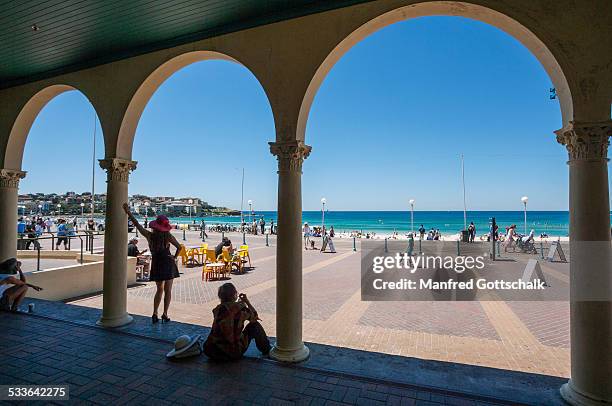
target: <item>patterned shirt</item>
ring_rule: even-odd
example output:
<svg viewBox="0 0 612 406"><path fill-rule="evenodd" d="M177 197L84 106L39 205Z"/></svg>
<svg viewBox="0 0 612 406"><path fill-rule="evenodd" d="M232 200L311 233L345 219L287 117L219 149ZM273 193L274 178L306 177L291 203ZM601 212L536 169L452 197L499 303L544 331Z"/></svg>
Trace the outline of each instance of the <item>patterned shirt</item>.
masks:
<svg viewBox="0 0 612 406"><path fill-rule="evenodd" d="M211 332L206 341L207 352L222 353L230 359L239 359L247 349L249 344L248 339L243 333L244 325L246 321L257 321L257 314L253 312L243 302L224 302L217 306L213 311L214 319Z"/></svg>

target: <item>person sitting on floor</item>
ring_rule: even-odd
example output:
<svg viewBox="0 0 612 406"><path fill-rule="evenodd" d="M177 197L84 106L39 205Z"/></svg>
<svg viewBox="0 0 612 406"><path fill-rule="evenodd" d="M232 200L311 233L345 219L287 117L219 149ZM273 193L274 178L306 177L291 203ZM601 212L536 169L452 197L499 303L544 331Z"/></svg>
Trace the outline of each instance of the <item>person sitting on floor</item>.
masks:
<svg viewBox="0 0 612 406"><path fill-rule="evenodd" d="M211 359L219 361L240 359L249 347L250 342L254 339L257 347L264 355L268 355L271 347L265 331L259 322L258 314L244 293L239 295L234 285L230 283L225 283L219 287L218 294L221 303L213 310L214 318L211 331L204 345L204 353ZM244 327L246 321L250 322Z"/></svg>
<svg viewBox="0 0 612 406"><path fill-rule="evenodd" d="M42 291L41 287L27 283L24 275L21 269L21 263L14 258L10 258L1 263L0 264L0 309L5 310L9 310L15 312L18 310L19 305L24 298L29 286L37 291Z"/></svg>

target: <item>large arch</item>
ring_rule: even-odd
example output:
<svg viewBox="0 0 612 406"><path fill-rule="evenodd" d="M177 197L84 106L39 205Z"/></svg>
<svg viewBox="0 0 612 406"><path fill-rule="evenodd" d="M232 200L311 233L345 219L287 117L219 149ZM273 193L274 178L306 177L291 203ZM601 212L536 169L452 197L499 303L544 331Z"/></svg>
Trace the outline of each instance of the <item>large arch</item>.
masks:
<svg viewBox="0 0 612 406"><path fill-rule="evenodd" d="M70 91L80 91L87 99L87 95L75 87L67 84L55 84L46 87L31 96L20 110L12 125L8 139L4 159L4 169L21 170L25 146L31 127L41 111L52 99L61 94Z"/></svg>
<svg viewBox="0 0 612 406"><path fill-rule="evenodd" d="M314 74L307 88L299 112L296 133L297 140L305 140L306 125L314 98L321 84L332 68L348 50L368 36L388 26L398 22L420 17L435 16L457 16L469 18L489 24L504 31L522 43L541 63L551 79L560 102L563 123L560 127L567 125L573 118L573 105L570 87L558 61L542 40L522 24L506 15L489 8L471 3L451 1L428 1L397 8L382 14L372 19L355 30L337 44L333 50L327 55Z"/></svg>
<svg viewBox="0 0 612 406"><path fill-rule="evenodd" d="M232 62L247 68L258 81L261 86L261 83L255 74L247 66L236 59L226 54L213 51L193 51L176 56L165 62L158 67L150 74L146 78L140 85L132 97L122 119L117 139L116 157L128 160L132 158L132 149L137 127L143 112L147 104L153 95L162 84L172 75L183 68L194 63L209 60L222 60Z"/></svg>

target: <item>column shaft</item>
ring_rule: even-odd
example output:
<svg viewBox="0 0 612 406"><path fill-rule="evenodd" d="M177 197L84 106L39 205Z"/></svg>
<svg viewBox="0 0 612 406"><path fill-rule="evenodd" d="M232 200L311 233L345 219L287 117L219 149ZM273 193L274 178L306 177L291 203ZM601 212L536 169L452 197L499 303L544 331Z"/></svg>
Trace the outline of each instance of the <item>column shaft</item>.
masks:
<svg viewBox="0 0 612 406"><path fill-rule="evenodd" d="M573 123L570 126L557 132L557 139L568 148L569 156L570 198L570 290L571 380L560 389L562 395L568 403L579 405L596 405L609 404L612 400L612 252L610 241L610 213L607 160L607 148L612 130L612 122L594 123Z"/></svg>
<svg viewBox="0 0 612 406"><path fill-rule="evenodd" d="M100 165L107 170L107 190L105 231L104 242L103 308L102 316L97 324L107 327L117 327L130 323L133 319L127 312L127 216L121 206L128 201L128 184L129 172L135 168L136 162L117 159L100 160Z"/></svg>
<svg viewBox="0 0 612 406"><path fill-rule="evenodd" d="M272 357L278 360L288 362L298 362L307 358L309 353L308 349L302 342L302 241L301 230L302 212L301 189L301 174L302 162L310 152L310 147L306 146L301 142L294 141L283 143L271 143L271 152L278 157L279 164L278 193L277 251L276 278L277 276L276 309L277 343L271 352Z"/></svg>
<svg viewBox="0 0 612 406"><path fill-rule="evenodd" d="M17 212L18 200L18 188L19 180L25 177L25 172L5 169L0 169L0 237L0 262L10 258L16 257L17 249L17 224L18 216Z"/></svg>

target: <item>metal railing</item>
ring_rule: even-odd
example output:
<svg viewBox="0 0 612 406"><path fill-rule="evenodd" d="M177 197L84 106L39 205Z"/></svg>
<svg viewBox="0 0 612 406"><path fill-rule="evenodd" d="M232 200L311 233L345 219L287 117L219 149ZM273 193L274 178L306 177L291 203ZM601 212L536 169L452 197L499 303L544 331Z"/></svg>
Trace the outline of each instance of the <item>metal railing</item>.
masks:
<svg viewBox="0 0 612 406"><path fill-rule="evenodd" d="M34 248L37 252L37 266L36 270L40 272L41 249L41 245L40 241L47 240L51 240L51 251L55 251L56 247L55 240L59 238L67 238L67 250L71 250L71 239L78 238L80 242L80 263L83 263L84 252L94 253L94 242L96 236L104 236L104 232L95 232L87 231L83 233L76 233L72 235L67 235L57 236L57 232L48 232L44 234L51 234L47 236L28 237L23 235L18 236L17 245L17 249L29 250L29 247L33 242Z"/></svg>

